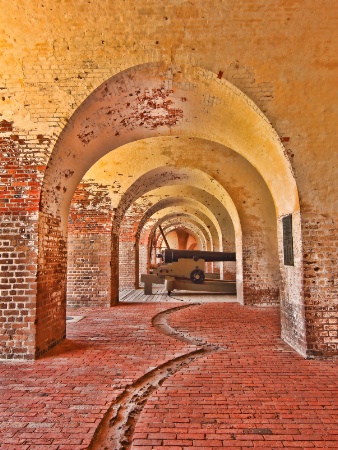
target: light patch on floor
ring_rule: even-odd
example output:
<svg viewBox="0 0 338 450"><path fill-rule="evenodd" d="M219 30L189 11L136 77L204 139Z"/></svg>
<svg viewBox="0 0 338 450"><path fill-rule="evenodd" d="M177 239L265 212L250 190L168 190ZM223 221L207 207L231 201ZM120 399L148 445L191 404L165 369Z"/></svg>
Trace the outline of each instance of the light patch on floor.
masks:
<svg viewBox="0 0 338 450"><path fill-rule="evenodd" d="M66 318L66 322L69 323L73 323L78 322L84 318L86 316L67 316Z"/></svg>
<svg viewBox="0 0 338 450"><path fill-rule="evenodd" d="M181 291L178 293L173 292L169 297L170 299L174 300L187 301L191 301L200 303L223 302L237 302L237 295L232 295L209 293L194 293L186 291Z"/></svg>

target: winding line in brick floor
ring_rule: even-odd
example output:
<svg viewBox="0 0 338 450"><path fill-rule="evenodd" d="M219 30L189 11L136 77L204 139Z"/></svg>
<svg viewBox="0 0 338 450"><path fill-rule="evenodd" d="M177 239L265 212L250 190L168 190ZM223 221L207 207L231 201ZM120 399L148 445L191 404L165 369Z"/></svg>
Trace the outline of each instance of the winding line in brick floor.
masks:
<svg viewBox="0 0 338 450"><path fill-rule="evenodd" d="M108 410L95 433L88 450L127 450L131 448L134 431L139 417L148 400L158 388L162 385L164 381L177 372L186 368L195 360L218 350L226 348L206 343L198 338L194 338L183 332L178 332L168 325L167 320L169 315L179 310L198 305L199 304L190 304L172 308L158 314L152 319L153 325L162 333L189 344L202 347L194 351L168 361L147 373L125 389Z"/></svg>

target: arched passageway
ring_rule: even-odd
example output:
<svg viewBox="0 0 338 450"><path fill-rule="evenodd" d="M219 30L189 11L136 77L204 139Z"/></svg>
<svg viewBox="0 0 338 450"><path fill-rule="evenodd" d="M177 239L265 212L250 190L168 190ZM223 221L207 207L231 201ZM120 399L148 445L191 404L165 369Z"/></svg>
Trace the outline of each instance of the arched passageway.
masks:
<svg viewBox="0 0 338 450"><path fill-rule="evenodd" d="M121 146L147 138L161 139L163 135L202 138L230 148L250 163L265 183L273 201L278 222L279 253L281 260L282 292L282 326L284 338L297 350L304 353L306 348L301 282L302 255L300 246L294 246L295 264L286 268L282 262L282 217L292 214L294 235L301 243L299 208L296 184L279 138L263 114L243 93L227 82L202 69L186 66L175 68L158 63L134 67L119 74L107 81L92 94L87 99L74 114L63 131L52 153L44 178L40 212L40 245L37 305L36 354L41 354L61 340L65 336L66 244L68 213L73 193L87 170L105 154ZM294 314L288 314L291 308Z"/></svg>
<svg viewBox="0 0 338 450"><path fill-rule="evenodd" d="M177 223L181 219L181 225L192 226L196 229L200 249L209 250L219 250L222 245L222 233L220 225L217 220L204 205L197 201L185 200L181 198L171 198L159 202L147 211L138 224L135 236L136 246L135 244L136 253L135 258L136 272L136 280L138 280L139 274L139 270L138 263L140 255L147 253L149 254L149 236L153 233L161 226L165 236L167 233L167 227L176 230L180 227ZM156 249L156 242L160 242L164 247L163 236L160 232L154 239L154 244ZM173 218L177 222L173 227Z"/></svg>

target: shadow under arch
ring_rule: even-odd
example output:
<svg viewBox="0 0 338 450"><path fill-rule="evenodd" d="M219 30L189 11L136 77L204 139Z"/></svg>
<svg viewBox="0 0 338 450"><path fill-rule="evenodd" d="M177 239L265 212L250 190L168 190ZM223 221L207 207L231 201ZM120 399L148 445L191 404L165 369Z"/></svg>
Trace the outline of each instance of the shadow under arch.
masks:
<svg viewBox="0 0 338 450"><path fill-rule="evenodd" d="M39 261L37 281L35 356L41 355L65 338L66 268L67 248L67 222L69 207L74 191L87 170L104 155L114 149L128 143L149 137L172 135L198 137L223 144L242 155L258 170L270 190L275 206L281 235L281 217L291 213L295 218L293 225L296 234L301 240L298 192L293 174L279 137L265 116L245 94L224 79L218 79L216 75L202 68L185 65L174 67L170 64L159 62L132 67L116 75L102 84L84 101L69 120L56 143L47 166L42 186L39 219ZM302 353L306 347L304 314L303 310L301 269L302 263L301 246L297 246L295 257L295 271L284 270L284 302L292 304L294 321L287 313L287 304L282 315L282 326L292 330L290 344ZM290 302L290 291L294 299Z"/></svg>

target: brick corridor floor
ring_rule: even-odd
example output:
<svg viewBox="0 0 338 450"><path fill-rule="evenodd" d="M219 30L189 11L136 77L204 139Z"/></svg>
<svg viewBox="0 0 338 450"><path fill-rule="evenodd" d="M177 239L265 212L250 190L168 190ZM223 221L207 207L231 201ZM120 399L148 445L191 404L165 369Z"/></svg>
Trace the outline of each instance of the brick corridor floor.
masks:
<svg viewBox="0 0 338 450"><path fill-rule="evenodd" d="M119 306L110 309L96 308L69 311L69 315L84 316L82 320L68 324L66 341L34 363L0 363L0 449L42 449L75 450L88 448L95 432L107 410L124 391L127 385L137 385L136 380L168 361L195 351L199 348L198 341L203 345L213 344L208 353L175 372L168 368L168 374L160 387L151 394L140 413L133 434L132 449L143 450L165 448L173 450L194 448L207 449L226 448L295 449L329 448L338 449L338 394L337 361L304 360L279 339L279 314L277 309L243 307L234 302L191 304L185 296L186 303L171 300L153 296L150 302L139 294L137 299L130 293ZM161 333L151 322L155 314L184 304L190 307L173 311L166 319L171 328L192 339L192 344Z"/></svg>

